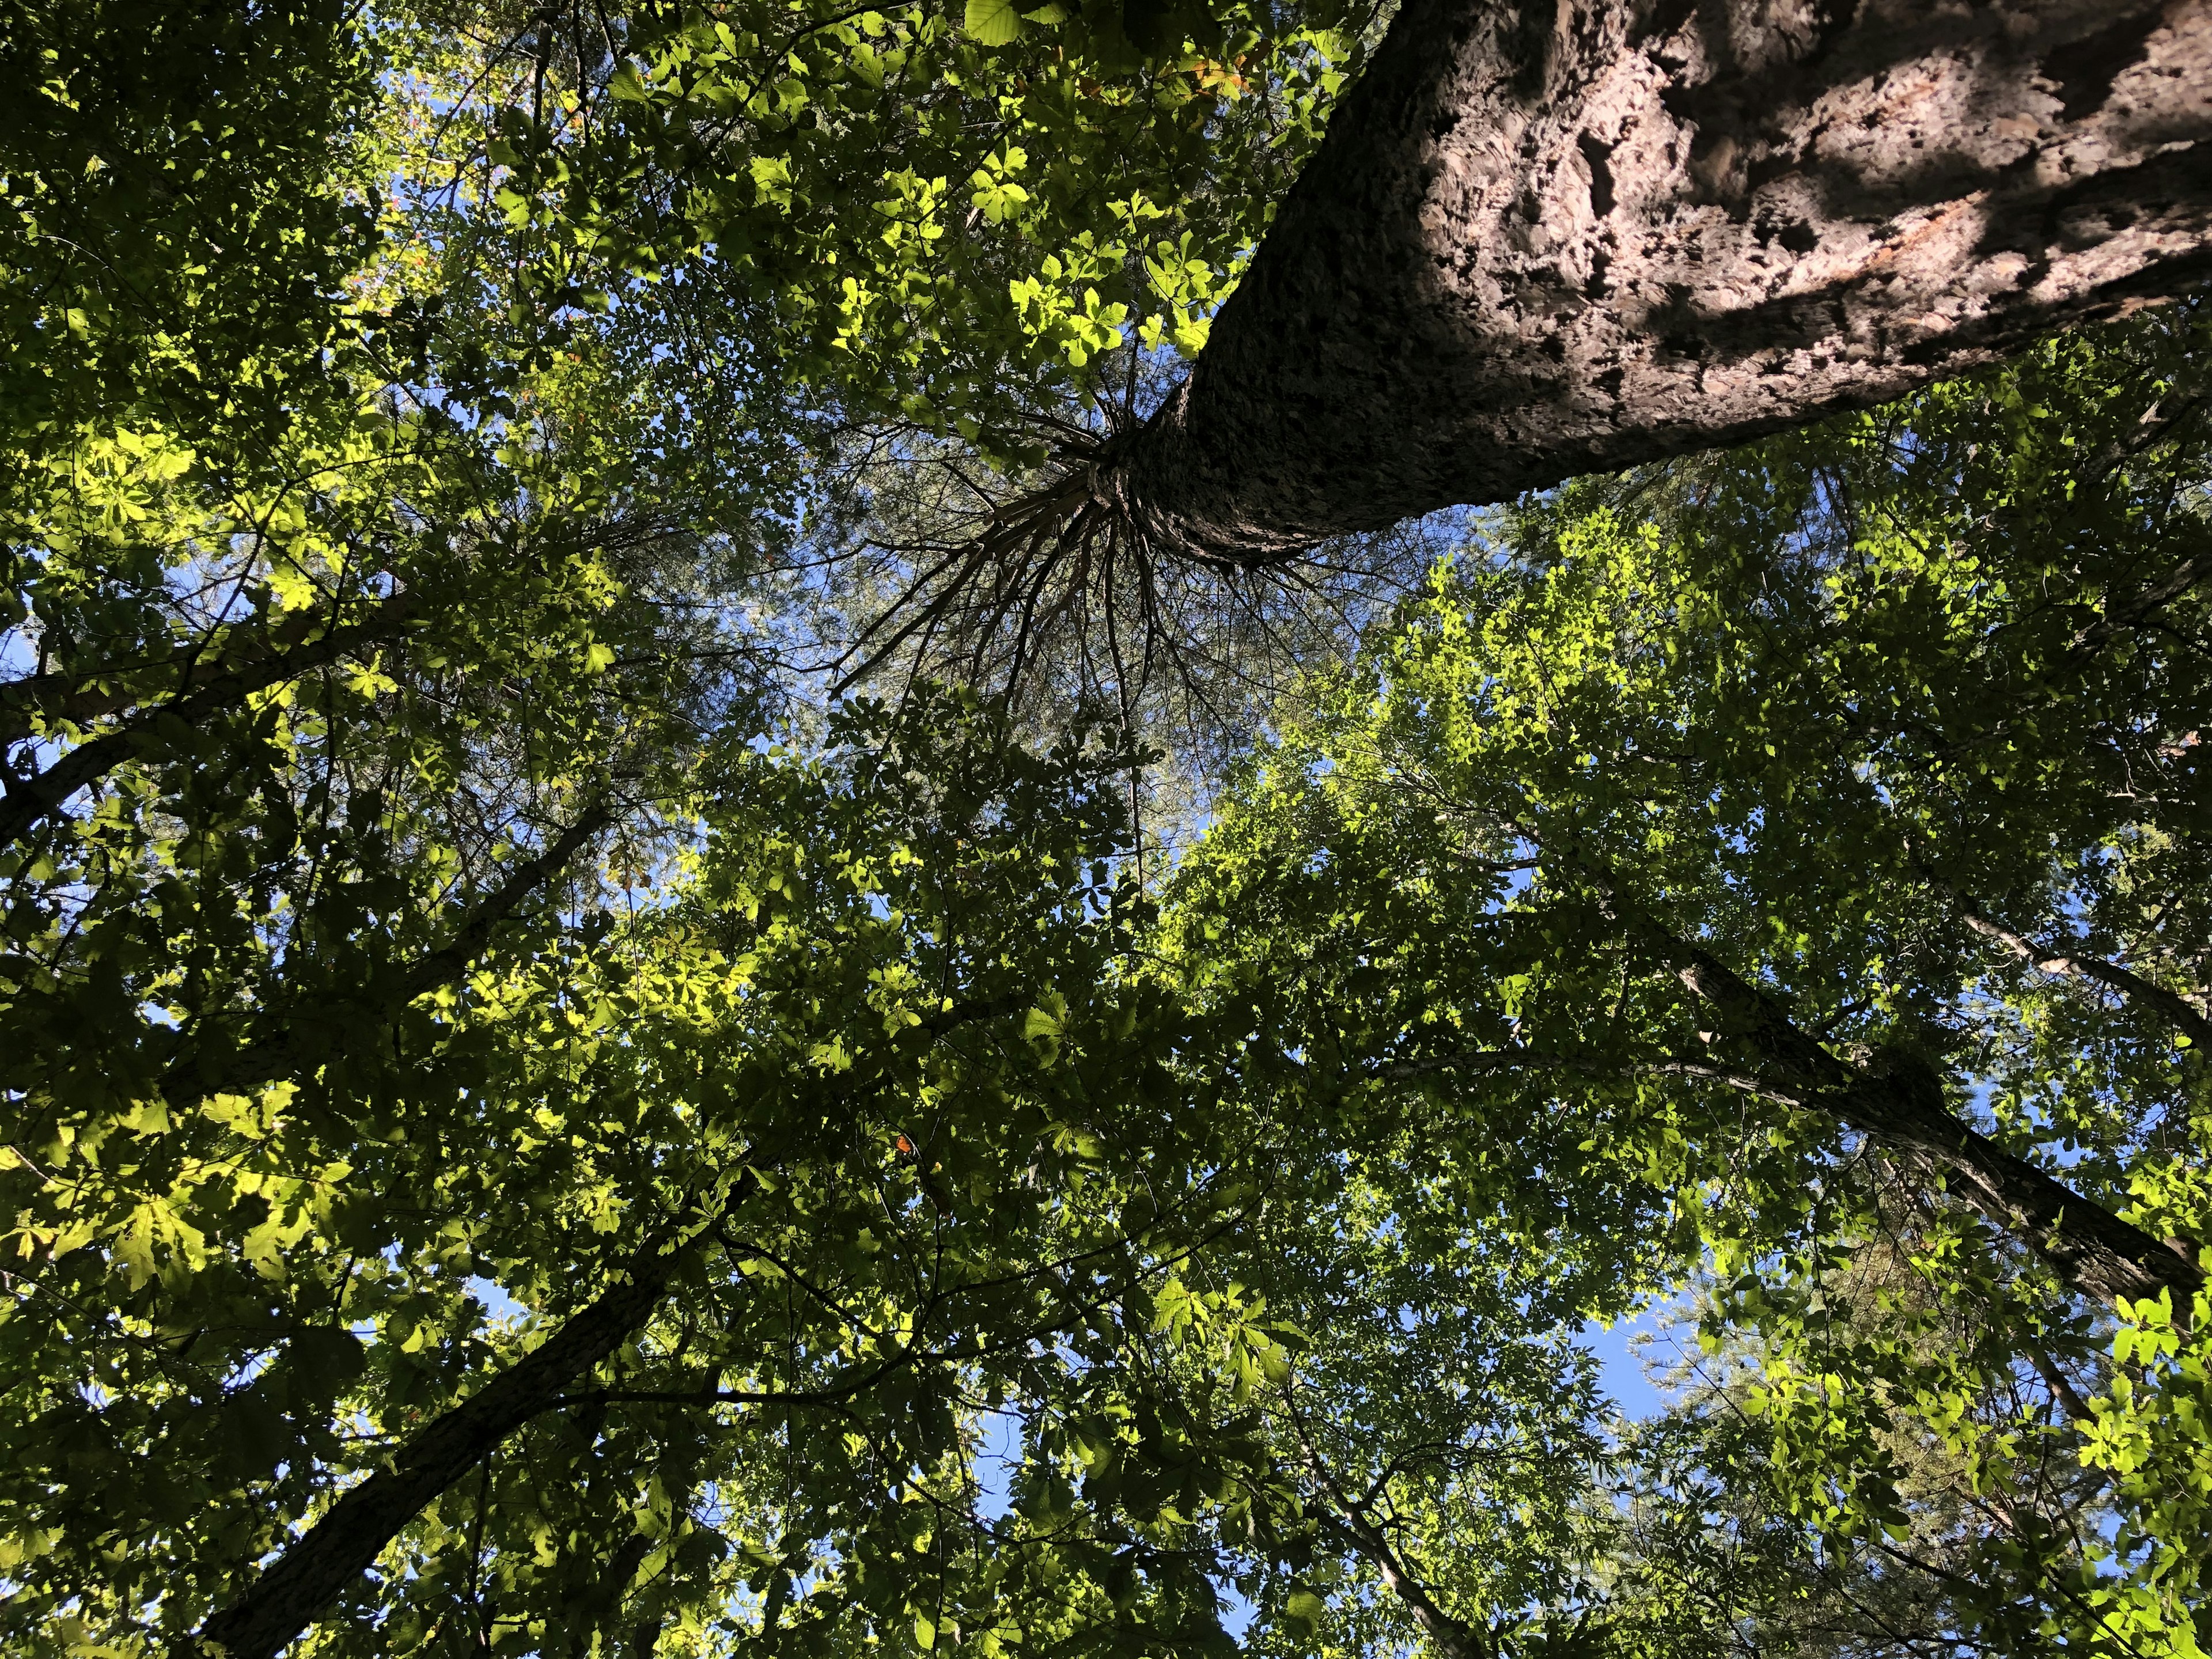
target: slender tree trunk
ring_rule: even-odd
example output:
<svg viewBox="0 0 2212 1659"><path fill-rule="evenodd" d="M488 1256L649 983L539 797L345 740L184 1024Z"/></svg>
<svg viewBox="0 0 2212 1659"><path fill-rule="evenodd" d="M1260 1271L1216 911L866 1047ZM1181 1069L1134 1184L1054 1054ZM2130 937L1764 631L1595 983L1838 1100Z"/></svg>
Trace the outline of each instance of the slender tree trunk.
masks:
<svg viewBox="0 0 2212 1659"><path fill-rule="evenodd" d="M2185 1316L2205 1278L2192 1261L1978 1133L1951 1113L1933 1070L1901 1066L1877 1069L1849 1066L1789 1019L1777 1000L1615 894L1610 897L1617 915L1657 951L1688 990L1715 1010L1723 1042L1741 1044L1758 1058L1760 1085L1806 1108L1829 1115L1868 1135L1927 1180L1942 1180L1957 1196L2043 1256L2075 1289L2100 1302L2172 1293L2178 1311Z"/></svg>
<svg viewBox="0 0 2212 1659"><path fill-rule="evenodd" d="M1450 504L1494 501L1571 477L1748 439L1993 360L2052 326L2168 298L2212 273L2212 0L1407 0L1369 68L1342 100L1189 378L1151 420L1103 456L1091 489L1155 547L1249 565Z"/></svg>
<svg viewBox="0 0 2212 1659"><path fill-rule="evenodd" d="M1405 1603L1413 1619L1446 1659L1491 1659L1490 1646L1483 1633L1446 1612L1389 1544L1389 1537L1372 1520L1371 1509L1381 1483L1362 1501L1348 1493L1311 1440L1291 1394L1284 1400L1305 1460L1332 1514L1322 1518L1322 1525L1376 1568L1389 1589Z"/></svg>
<svg viewBox="0 0 2212 1659"><path fill-rule="evenodd" d="M532 1419L556 1407L574 1385L645 1324L665 1294L678 1262L674 1238L664 1230L639 1248L614 1284L568 1320L554 1335L470 1398L428 1424L403 1445L386 1466L344 1493L307 1532L297 1538L232 1602L210 1619L183 1648L179 1659L204 1659L212 1652L228 1659L270 1659L321 1616L334 1599L366 1571L406 1523Z"/></svg>
<svg viewBox="0 0 2212 1659"><path fill-rule="evenodd" d="M1489 1649L1480 1632L1443 1610L1424 1583L1408 1571L1380 1530L1362 1517L1343 1515L1328 1523L1349 1547L1376 1567L1388 1589L1405 1604L1413 1620L1444 1659L1491 1659Z"/></svg>
<svg viewBox="0 0 2212 1659"><path fill-rule="evenodd" d="M613 1651L623 1601L639 1568L652 1552L656 1540L642 1533L634 1533L607 1559L593 1589L593 1599L576 1621L559 1635L567 1642L569 1659L580 1659L590 1651L594 1636L605 1638L605 1652Z"/></svg>
<svg viewBox="0 0 2212 1659"><path fill-rule="evenodd" d="M165 714L192 725L236 708L249 696L333 661L365 645L386 641L406 619L412 607L411 595L401 594L382 602L372 621L331 629L317 640L209 672L210 665L186 665L182 673L182 690L167 700L142 706L122 726L71 748L39 772L18 780L0 772L6 793L0 799L0 848L12 843L64 804L76 791L95 782L133 756L144 735Z"/></svg>

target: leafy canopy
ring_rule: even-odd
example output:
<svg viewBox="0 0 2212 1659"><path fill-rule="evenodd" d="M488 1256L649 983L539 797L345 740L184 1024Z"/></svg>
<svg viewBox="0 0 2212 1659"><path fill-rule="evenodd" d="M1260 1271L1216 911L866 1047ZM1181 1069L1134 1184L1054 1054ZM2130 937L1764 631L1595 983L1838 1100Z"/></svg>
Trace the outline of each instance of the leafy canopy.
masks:
<svg viewBox="0 0 2212 1659"><path fill-rule="evenodd" d="M1564 489L1492 521L1346 665L1319 665L1170 877L1140 836L1145 738L1068 709L1051 742L969 693L919 684L899 706L809 704L790 667L827 579L794 557L834 506L823 462L866 434L883 465L1026 466L1097 431L1154 354L1195 351L1374 21L1337 7L969 4L955 12L800 6L18 8L0 158L9 211L0 801L1 1631L25 1653L445 1652L1379 1653L2199 1652L2207 1463L2204 1097L2204 319L2196 306L2048 344L2015 366L1740 453ZM1613 1409L1587 1325L1672 1309L1694 1368L1649 1421ZM2099 1218L2174 1262L2164 1291L2108 1305L2057 1237ZM277 1591L403 1486L410 1495L303 1609ZM2066 1202L2037 1222L2014 1189L2039 1174Z"/></svg>

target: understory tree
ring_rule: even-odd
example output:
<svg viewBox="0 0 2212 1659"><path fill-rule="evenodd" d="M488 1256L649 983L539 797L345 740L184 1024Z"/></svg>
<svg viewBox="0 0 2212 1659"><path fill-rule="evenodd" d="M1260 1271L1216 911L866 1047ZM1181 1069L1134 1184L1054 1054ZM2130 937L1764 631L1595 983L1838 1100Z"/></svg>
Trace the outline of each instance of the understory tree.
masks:
<svg viewBox="0 0 2212 1659"><path fill-rule="evenodd" d="M817 764L735 750L655 902L571 930L553 918L500 942L462 982L417 1000L384 1054L221 1092L146 1093L126 1117L86 1123L40 1091L18 1099L9 1364L10 1644L59 1655L81 1641L272 1655L317 1625L316 1647L648 1652L752 1628L811 1650L877 1628L928 1647L933 1627L1002 1640L1096 1617L1048 1530L1021 1547L976 1516L976 1413L1011 1391L1055 1399L1114 1349L1255 1200L1237 1115L1174 1109L1237 1049L1127 967L1141 896L1116 873L1122 823L1114 757L1025 757L997 721L953 699L841 727ZM1119 1600L1171 1626L1192 1594L1185 1558L1166 1549Z"/></svg>

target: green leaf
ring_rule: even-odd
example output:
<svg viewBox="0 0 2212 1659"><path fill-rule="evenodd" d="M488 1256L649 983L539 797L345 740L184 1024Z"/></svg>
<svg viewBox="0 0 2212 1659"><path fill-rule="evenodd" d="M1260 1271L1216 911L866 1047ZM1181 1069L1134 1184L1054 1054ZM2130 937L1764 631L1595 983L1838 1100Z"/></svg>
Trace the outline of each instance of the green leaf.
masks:
<svg viewBox="0 0 2212 1659"><path fill-rule="evenodd" d="M1019 39L1024 32L1023 15L1014 0L967 0L964 18L965 32L980 44L992 47L1008 45Z"/></svg>

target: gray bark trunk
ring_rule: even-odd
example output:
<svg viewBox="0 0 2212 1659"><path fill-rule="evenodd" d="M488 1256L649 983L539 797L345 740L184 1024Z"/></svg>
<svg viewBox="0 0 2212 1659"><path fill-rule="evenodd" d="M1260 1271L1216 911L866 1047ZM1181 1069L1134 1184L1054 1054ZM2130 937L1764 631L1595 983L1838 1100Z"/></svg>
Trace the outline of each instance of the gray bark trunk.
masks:
<svg viewBox="0 0 2212 1659"><path fill-rule="evenodd" d="M2183 292L2212 270L2212 0L1407 0L1369 68L1345 97L1189 378L1149 422L1109 449L1092 487L1159 548L1249 565L1451 504L1496 501L1572 477L1748 439L1993 360L2057 325L2118 313Z"/></svg>
<svg viewBox="0 0 2212 1659"><path fill-rule="evenodd" d="M1934 1071L1893 1067L1875 1070L1849 1067L1790 1021L1774 1000L1694 944L1681 939L1616 895L1615 912L1659 952L1688 991L1717 1011L1723 1040L1745 1045L1760 1061L1759 1083L1809 1109L1831 1115L1885 1147L1923 1182L1947 1184L1957 1197L2042 1256L2069 1285L2097 1302L2149 1297L2171 1291L2177 1313L2185 1320L2205 1278L2193 1261L1981 1134L1952 1114Z"/></svg>

